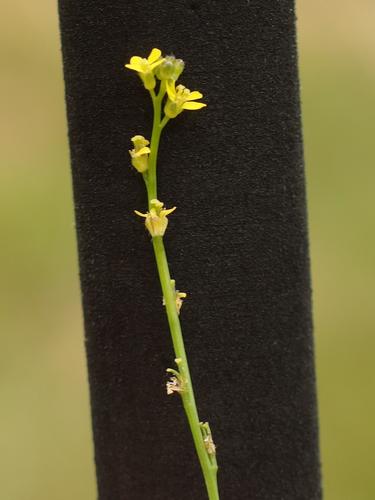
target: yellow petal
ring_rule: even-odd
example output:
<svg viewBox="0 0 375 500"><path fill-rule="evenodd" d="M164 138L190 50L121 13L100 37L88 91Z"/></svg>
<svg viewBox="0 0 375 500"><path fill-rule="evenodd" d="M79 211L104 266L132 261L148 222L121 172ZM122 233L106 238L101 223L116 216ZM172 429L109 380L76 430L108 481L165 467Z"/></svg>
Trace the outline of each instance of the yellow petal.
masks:
<svg viewBox="0 0 375 500"><path fill-rule="evenodd" d="M148 62L151 64L158 60L159 59L161 55L161 51L159 49L155 48L153 48L149 56L148 57Z"/></svg>
<svg viewBox="0 0 375 500"><path fill-rule="evenodd" d="M202 108L206 106L206 104L198 102L185 102L182 107L186 110L197 110Z"/></svg>
<svg viewBox="0 0 375 500"><path fill-rule="evenodd" d="M130 60L130 64L135 65L141 64L142 62L142 58L139 56L132 56Z"/></svg>
<svg viewBox="0 0 375 500"><path fill-rule="evenodd" d="M138 65L126 64L125 67L132 70L139 72L141 71L139 66Z"/></svg>
<svg viewBox="0 0 375 500"><path fill-rule="evenodd" d="M137 152L139 156L146 154L149 154L151 151L149 147L144 147L142 148Z"/></svg>
<svg viewBox="0 0 375 500"><path fill-rule="evenodd" d="M160 215L164 216L165 217L176 210L177 207L174 207L170 209L165 209L161 211Z"/></svg>
<svg viewBox="0 0 375 500"><path fill-rule="evenodd" d="M166 87L168 95L169 98L173 101L175 100L176 96L175 84L174 81L170 80L167 80Z"/></svg>
<svg viewBox="0 0 375 500"><path fill-rule="evenodd" d="M141 135L136 135L132 137L131 140L133 143L138 141L141 142L141 141L146 145L150 144L148 143L150 142Z"/></svg>
<svg viewBox="0 0 375 500"><path fill-rule="evenodd" d="M190 93L187 99L187 101L189 101L203 98L203 94L202 94L198 91L194 91Z"/></svg>
<svg viewBox="0 0 375 500"><path fill-rule="evenodd" d="M159 65L163 62L164 62L164 59L160 59L155 62L151 64L150 65L151 70L158 66Z"/></svg>
<svg viewBox="0 0 375 500"><path fill-rule="evenodd" d="M147 212L146 214L144 214L136 210L133 211L137 214L137 215L141 217L145 218L149 217L148 216Z"/></svg>
<svg viewBox="0 0 375 500"><path fill-rule="evenodd" d="M130 60L130 64L126 65L129 69L132 69L141 73L144 73L144 64L146 60L138 56L132 56Z"/></svg>

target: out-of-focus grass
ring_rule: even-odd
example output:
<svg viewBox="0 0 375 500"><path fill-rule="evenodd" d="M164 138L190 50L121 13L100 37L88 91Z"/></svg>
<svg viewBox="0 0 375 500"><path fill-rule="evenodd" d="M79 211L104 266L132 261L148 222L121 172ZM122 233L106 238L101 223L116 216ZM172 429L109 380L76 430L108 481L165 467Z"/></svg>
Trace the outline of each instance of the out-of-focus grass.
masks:
<svg viewBox="0 0 375 500"><path fill-rule="evenodd" d="M5 66L0 84L1 96L5 97L0 125L2 140L0 178L0 269L1 350L0 355L0 497L6 500L95 499L95 487L81 314L78 283L61 67L55 5L45 0L36 4L18 0L6 0L2 12L0 55ZM299 32L304 126L307 166L317 357L323 471L326 498L330 500L369 500L375 498L375 483L372 477L372 450L375 444L373 425L375 419L373 355L375 345L372 297L375 269L373 261L375 242L372 220L375 178L371 114L375 104L375 71L372 66L375 41L367 35L369 0L348 3L299 0Z"/></svg>
<svg viewBox="0 0 375 500"><path fill-rule="evenodd" d="M0 369L0 498L7 500L42 500L91 499L96 498L87 384L86 377L71 190L56 6L46 0L36 4L18 0L6 0L2 10L0 54L3 66L0 90L3 99L0 132L2 138L0 180L0 222L1 234L0 257L1 278L0 287L1 332Z"/></svg>
<svg viewBox="0 0 375 500"><path fill-rule="evenodd" d="M95 498L86 378L83 351L83 341L73 227L73 219L67 154L61 147L54 156L40 152L38 165L33 157L26 168L16 163L12 166L13 172L5 181L2 174L0 193L0 224L3 243L0 248L1 273L2 277L0 301L1 310L0 393L2 404L0 415L0 497L9 500L32 500L78 498Z"/></svg>
<svg viewBox="0 0 375 500"><path fill-rule="evenodd" d="M314 313L323 476L325 496L328 500L369 500L375 498L372 451L375 446L375 401L373 396L375 385L374 359L375 345L374 289L375 275L374 257L375 253L374 214L375 157L373 145L373 111L375 107L375 35L369 24L375 15L375 4L366 0L356 2L323 1L309 2L302 0L298 2L301 79L310 230L314 301Z"/></svg>
<svg viewBox="0 0 375 500"><path fill-rule="evenodd" d="M372 450L375 446L374 355L375 348L374 325L373 284L375 280L375 235L373 229L374 198L372 193L375 179L371 115L375 105L375 77L355 61L334 63L328 60L313 61L307 58L302 67L304 125L307 169L314 298L315 325L323 471L326 498L330 500L369 500L375 498L375 483L373 473Z"/></svg>

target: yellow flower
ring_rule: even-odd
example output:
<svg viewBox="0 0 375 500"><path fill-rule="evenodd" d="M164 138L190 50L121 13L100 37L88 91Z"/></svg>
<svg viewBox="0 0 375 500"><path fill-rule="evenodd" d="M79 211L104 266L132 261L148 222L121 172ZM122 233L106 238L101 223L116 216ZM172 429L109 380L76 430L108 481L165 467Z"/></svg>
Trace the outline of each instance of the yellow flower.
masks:
<svg viewBox="0 0 375 500"><path fill-rule="evenodd" d="M154 73L154 69L165 60L161 57L161 52L158 48L153 48L149 55L147 59L139 56L132 56L129 63L124 66L137 72L142 80L146 89L151 90L155 88L156 84Z"/></svg>
<svg viewBox="0 0 375 500"><path fill-rule="evenodd" d="M145 225L149 232L152 237L159 236L163 236L166 230L168 223L167 215L175 211L176 207L169 209L164 209L164 204L156 199L150 201L151 208L149 212L145 213L145 214L135 210L136 214L144 218L145 218Z"/></svg>
<svg viewBox="0 0 375 500"><path fill-rule="evenodd" d="M164 109L165 114L170 118L174 118L184 110L197 110L202 108L206 106L206 104L199 102L192 102L203 97L203 95L198 91L191 91L183 85L179 85L175 88L175 82L172 80L168 80L166 86L168 95L168 99Z"/></svg>
<svg viewBox="0 0 375 500"><path fill-rule="evenodd" d="M131 157L131 162L138 172L143 173L148 169L148 158L150 151L149 145L149 141L144 138L144 137L140 135L135 135L131 140L134 145L134 149L128 151Z"/></svg>

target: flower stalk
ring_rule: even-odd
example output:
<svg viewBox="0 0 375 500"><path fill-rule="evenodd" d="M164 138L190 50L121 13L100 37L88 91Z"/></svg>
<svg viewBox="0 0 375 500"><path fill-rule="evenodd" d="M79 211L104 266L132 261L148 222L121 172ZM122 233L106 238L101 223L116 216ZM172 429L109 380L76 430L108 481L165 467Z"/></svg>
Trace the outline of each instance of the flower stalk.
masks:
<svg viewBox="0 0 375 500"><path fill-rule="evenodd" d="M198 110L206 105L195 101L203 97L199 91L192 91L181 85L175 88L175 82L184 69L184 62L171 56L162 59L160 49L153 49L146 60L134 55L125 67L137 71L145 88L150 92L154 114L150 147L148 147L148 141L141 136L136 136L132 139L136 149L130 151L133 165L144 179L148 198L148 213L135 212L145 219L145 225L151 236L163 297L174 350L177 369L167 368L170 378L167 384L167 394L180 394L202 470L209 500L219 500L217 473L216 448L213 441L209 424L200 422L197 409L184 343L179 315L182 304L182 299L186 298L186 293L176 290L175 281L171 279L163 237L168 225L168 217L176 208L166 209L157 197L157 159L161 133L168 122L186 110ZM156 79L160 80L159 92L155 94ZM161 115L164 108L164 116Z"/></svg>
<svg viewBox="0 0 375 500"><path fill-rule="evenodd" d="M219 498L216 475L218 469L214 453L211 457L207 450L201 426L196 405L192 383L186 354L178 312L176 306L174 289L170 285L171 280L167 258L164 245L163 238L159 236L152 239L153 246L160 280L165 302L166 311L176 358L177 372L182 381L180 393L181 397L203 473L207 489L209 500L218 500Z"/></svg>

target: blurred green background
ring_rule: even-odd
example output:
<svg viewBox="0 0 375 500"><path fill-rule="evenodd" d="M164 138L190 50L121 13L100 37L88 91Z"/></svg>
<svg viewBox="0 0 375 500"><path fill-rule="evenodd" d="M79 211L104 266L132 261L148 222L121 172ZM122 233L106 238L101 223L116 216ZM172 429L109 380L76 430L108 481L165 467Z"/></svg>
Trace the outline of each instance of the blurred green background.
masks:
<svg viewBox="0 0 375 500"><path fill-rule="evenodd" d="M0 498L6 500L38 500L95 499L95 487L78 277L57 16L55 2L46 1L4 0L0 24L0 49L3 68L0 86L2 99L0 129L2 141L0 179L1 276L0 291L1 329L0 373ZM375 93L375 5L373 0L342 1L298 0L297 4L299 45L310 225L321 440L325 496L329 500L373 500L375 496L373 453L375 446L374 358L375 332L373 285L375 281L374 187L375 183L374 125Z"/></svg>

